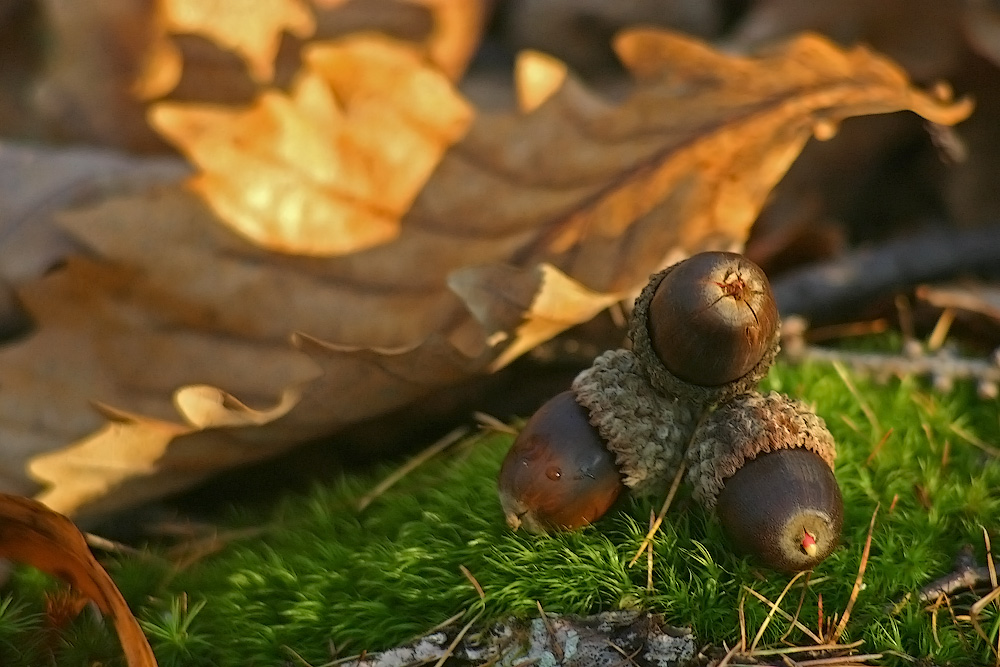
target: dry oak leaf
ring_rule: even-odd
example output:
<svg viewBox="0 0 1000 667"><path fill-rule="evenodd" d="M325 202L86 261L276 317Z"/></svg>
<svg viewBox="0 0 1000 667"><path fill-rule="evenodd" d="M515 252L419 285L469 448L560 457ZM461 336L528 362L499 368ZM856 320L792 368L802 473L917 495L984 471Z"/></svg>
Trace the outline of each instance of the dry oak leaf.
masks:
<svg viewBox="0 0 1000 667"><path fill-rule="evenodd" d="M204 170L193 184L225 221L261 246L283 252L318 255L346 254L390 240L398 234L400 218L410 206L446 149L466 131L472 112L443 75L421 61L418 48L372 36L346 38L334 44L312 44L304 50L305 69L294 83L289 95L267 91L248 112L190 105L160 105L152 111L151 122Z"/></svg>
<svg viewBox="0 0 1000 667"><path fill-rule="evenodd" d="M29 498L0 493L0 558L7 558L30 565L65 581L94 602L103 614L111 619L117 632L129 667L156 667L156 661L148 642L126 602L110 577L93 556L83 535L68 518Z"/></svg>
<svg viewBox="0 0 1000 667"><path fill-rule="evenodd" d="M282 31L287 31L303 39L311 35L315 29L315 22L308 6L299 0L159 0L158 10L167 32L178 34L197 34L239 54L248 64L251 73L259 82L272 79Z"/></svg>
<svg viewBox="0 0 1000 667"><path fill-rule="evenodd" d="M475 116L465 134L432 165L411 205L395 219L392 240L333 257L297 256L263 250L216 221L208 206L181 188L165 188L101 203L66 215L63 226L105 264L73 262L35 288L33 308L42 312L37 337L0 353L0 439L6 442L28 432L36 439L30 475L46 487L43 500L62 511L82 514L114 510L193 483L226 467L274 455L304 440L380 414L502 363L643 285L650 273L684 255L710 248L740 248L768 193L818 126L826 133L849 115L910 109L938 123L955 123L969 114L971 104L935 99L911 88L899 67L864 49L842 50L815 36L803 36L757 59L722 55L696 40L652 31L634 31L621 36L615 45L638 80L633 94L617 106L598 99L568 74L559 87L525 97L538 103L531 112ZM336 161L338 131L291 119L309 118L320 95L272 95L289 109L269 132L244 136L225 130L239 115L193 111L199 137L219 130L231 143L218 150L270 170L288 184L303 176L275 147L284 134L304 134L323 159L306 152L304 162ZM44 382L15 408L3 404L40 361L48 359L72 390L56 411L68 422L36 424L39 415L53 413L53 403L44 401ZM231 182L212 157L188 148L196 164L237 197L253 198L236 161ZM102 315L76 324L93 332L69 345L71 326L60 339L49 325L74 304ZM385 40L356 37L341 43L346 62L371 49L390 49ZM110 420L102 427L79 428L98 419L88 401L99 400ZM89 393L74 377L90 375L101 380L101 391ZM86 284L87 301L74 297L72 286ZM329 85L324 70L309 86ZM416 61L410 71L418 80L425 72ZM5 475L24 474L4 461ZM127 464L115 467L120 452L128 452ZM363 73L351 85L366 90ZM185 109L173 107L177 127ZM330 244L321 229L318 245Z"/></svg>

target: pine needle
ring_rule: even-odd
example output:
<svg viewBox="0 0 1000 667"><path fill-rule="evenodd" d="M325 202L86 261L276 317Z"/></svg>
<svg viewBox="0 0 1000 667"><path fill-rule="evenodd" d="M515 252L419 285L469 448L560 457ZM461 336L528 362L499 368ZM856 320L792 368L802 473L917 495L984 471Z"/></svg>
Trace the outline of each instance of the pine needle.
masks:
<svg viewBox="0 0 1000 667"><path fill-rule="evenodd" d="M839 362L834 362L832 365L838 375L844 383L848 390L855 399L864 414L871 425L875 433L882 433L882 429L875 413L861 395L850 378L845 367Z"/></svg>
<svg viewBox="0 0 1000 667"><path fill-rule="evenodd" d="M647 548L651 548L651 543L663 520L676 494L683 476L686 470L686 463L682 462L673 480L663 505L658 514L655 521L651 526L637 552L627 566L633 567Z"/></svg>
<svg viewBox="0 0 1000 667"><path fill-rule="evenodd" d="M776 613L795 625L799 629L817 644L824 644L823 640L790 614L779 608L764 596L756 591L745 586L742 588L776 611Z"/></svg>
<svg viewBox="0 0 1000 667"><path fill-rule="evenodd" d="M798 572L786 585L778 597L776 602L772 605L770 610L764 621L761 625L751 644L750 649L751 654L755 650L764 633L772 620L780 605L783 599L796 581L806 572ZM798 621L793 616L793 623Z"/></svg>
<svg viewBox="0 0 1000 667"><path fill-rule="evenodd" d="M356 505L357 511L362 512L374 501L411 472L465 436L470 429L466 426L456 428L412 458L387 477L373 489L359 499Z"/></svg>
<svg viewBox="0 0 1000 667"><path fill-rule="evenodd" d="M837 643L845 630L852 610L860 592L862 582L868 562L874 527L879 506L878 504L873 512L866 541L859 566L859 569L851 595L838 625L831 639L831 643Z"/></svg>

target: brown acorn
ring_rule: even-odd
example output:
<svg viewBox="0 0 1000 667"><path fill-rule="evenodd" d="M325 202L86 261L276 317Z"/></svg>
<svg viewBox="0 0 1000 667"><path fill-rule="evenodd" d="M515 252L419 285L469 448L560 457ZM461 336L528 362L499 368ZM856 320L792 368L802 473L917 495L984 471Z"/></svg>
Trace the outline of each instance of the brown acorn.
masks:
<svg viewBox="0 0 1000 667"><path fill-rule="evenodd" d="M688 452L689 474L695 497L707 507L715 507L725 533L737 548L756 557L766 566L783 571L797 571L811 568L827 557L838 544L843 522L843 501L832 467L835 454L834 443L822 419L814 414L802 403L773 392L766 396L757 393L741 395L720 406L699 427Z"/></svg>
<svg viewBox="0 0 1000 667"><path fill-rule="evenodd" d="M531 417L515 440L501 467L498 484L500 500L508 525L515 530L522 526L529 531L538 533L561 529L568 530L580 528L599 519L616 500L624 487L613 454L607 449L598 432L589 422L587 411L575 401L572 392L565 391L550 399Z"/></svg>
<svg viewBox="0 0 1000 667"><path fill-rule="evenodd" d="M730 396L752 390L766 373L777 351L779 316L769 283L761 268L741 255L727 252L702 252L655 274L637 299L630 327L634 351L641 360L653 386L667 394L705 405L721 402Z"/></svg>
<svg viewBox="0 0 1000 667"><path fill-rule="evenodd" d="M767 565L777 570L796 571L812 568L829 555L838 543L843 521L843 503L838 485L831 469L817 454L803 449L787 449L765 454L746 462L742 468L728 480L719 495L716 508L719 519L728 537L739 550L754 555Z"/></svg>
<svg viewBox="0 0 1000 667"><path fill-rule="evenodd" d="M758 266L741 255L725 252L704 252L693 256L677 265L665 276L656 289L650 307L648 325L654 350L667 368L681 379L698 385L717 386L745 375L761 359L777 328L778 318L776 305L766 276Z"/></svg>

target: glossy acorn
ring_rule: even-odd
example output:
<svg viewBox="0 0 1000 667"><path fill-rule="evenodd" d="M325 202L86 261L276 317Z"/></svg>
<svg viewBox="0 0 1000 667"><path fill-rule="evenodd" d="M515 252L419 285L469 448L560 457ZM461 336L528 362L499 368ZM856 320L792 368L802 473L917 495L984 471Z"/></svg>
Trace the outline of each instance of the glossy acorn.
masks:
<svg viewBox="0 0 1000 667"><path fill-rule="evenodd" d="M607 449L598 432L589 422L587 410L577 403L572 392L566 391L557 395L544 404L528 421L515 440L501 467L498 483L500 502L508 524L513 530L523 527L530 532L540 533L555 530L572 530L588 525L603 516L619 496L624 487L613 454Z"/></svg>
<svg viewBox="0 0 1000 667"><path fill-rule="evenodd" d="M718 498L716 509L720 521L728 537L740 551L753 555L769 567L784 571L797 571L811 568L827 557L838 544L843 522L843 503L838 484L829 466L816 453L796 448L767 453L748 461L725 485Z"/></svg>
<svg viewBox="0 0 1000 667"><path fill-rule="evenodd" d="M769 567L783 572L810 569L827 557L839 543L843 520L843 500L832 468L835 455L834 443L822 420L802 403L773 392L768 395L748 394L737 397L715 410L696 431L688 459L694 496L709 508L714 507L727 537L740 551L750 554Z"/></svg>
<svg viewBox="0 0 1000 667"><path fill-rule="evenodd" d="M777 328L778 320L777 308L766 276L758 266L741 255L725 252L704 252L693 256L675 266L663 279L655 291L650 305L648 324L654 350L668 370L687 382L709 386L721 385L743 376L760 361Z"/></svg>
<svg viewBox="0 0 1000 667"><path fill-rule="evenodd" d="M654 275L637 300L630 327L634 350L641 359L654 386L668 394L684 396L703 405L720 402L731 396L753 390L768 369L777 351L779 318L776 304L766 275L758 266L741 255L727 252L704 252L695 255Z"/></svg>

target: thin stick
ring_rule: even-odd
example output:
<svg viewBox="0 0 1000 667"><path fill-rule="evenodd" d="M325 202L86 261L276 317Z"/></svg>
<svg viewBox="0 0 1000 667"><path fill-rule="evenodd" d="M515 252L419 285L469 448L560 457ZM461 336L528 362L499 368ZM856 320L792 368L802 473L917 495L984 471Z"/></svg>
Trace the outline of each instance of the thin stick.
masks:
<svg viewBox="0 0 1000 667"><path fill-rule="evenodd" d="M559 645L557 635L541 605L540 601L536 600L536 604L542 620L550 639L550 644L552 645L553 653L557 659L557 664L561 664L564 659L564 655L562 647Z"/></svg>
<svg viewBox="0 0 1000 667"><path fill-rule="evenodd" d="M788 582L784 588L760 627L751 644L750 649L751 654L755 650L766 629L772 620L783 599L795 582L806 572L800 571Z"/></svg>
<svg viewBox="0 0 1000 667"><path fill-rule="evenodd" d="M485 600L485 593L482 587L476 578L466 566L460 564L459 568L462 573L471 583L477 592L481 600Z"/></svg>
<svg viewBox="0 0 1000 667"><path fill-rule="evenodd" d="M455 649L475 622L481 617L483 612L480 611L462 628L436 663L434 667L442 667L449 657L453 655Z"/></svg>
<svg viewBox="0 0 1000 667"><path fill-rule="evenodd" d="M793 624L818 644L824 644L825 642L808 628L799 621L795 620L792 616L780 608L776 608L776 612L784 618ZM769 606L774 607L773 603L765 597L756 591L743 585L744 590L750 593Z"/></svg>
<svg viewBox="0 0 1000 667"><path fill-rule="evenodd" d="M673 480L663 505L660 510L654 523L650 528L637 552L628 565L630 567L634 565L642 555L646 548L650 547L653 538L661 525L666 513L671 505L679 487L682 477L686 470L686 463L682 462Z"/></svg>
<svg viewBox="0 0 1000 667"><path fill-rule="evenodd" d="M832 365L854 398L858 402L859 406L876 433L883 433L877 417L874 412L861 396L849 376L843 364L835 361Z"/></svg>
<svg viewBox="0 0 1000 667"><path fill-rule="evenodd" d="M412 458L392 473L368 493L358 500L356 507L357 511L362 512L376 499L418 467L465 436L470 429L466 426L456 428Z"/></svg>
<svg viewBox="0 0 1000 667"><path fill-rule="evenodd" d="M836 643L845 630L853 607L858 597L860 591L863 578L868 562L874 527L879 506L878 504L873 512L867 537L859 566L859 570L849 600L838 625L831 639L831 643Z"/></svg>

